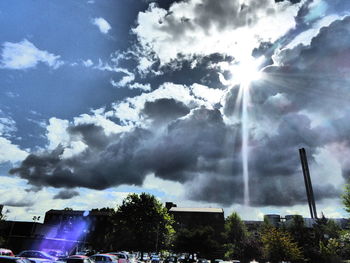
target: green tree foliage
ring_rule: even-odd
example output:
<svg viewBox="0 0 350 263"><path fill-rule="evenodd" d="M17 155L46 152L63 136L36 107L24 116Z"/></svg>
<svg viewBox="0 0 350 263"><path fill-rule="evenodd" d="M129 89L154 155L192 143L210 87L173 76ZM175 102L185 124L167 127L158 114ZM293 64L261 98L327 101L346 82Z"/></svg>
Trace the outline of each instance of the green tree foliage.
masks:
<svg viewBox="0 0 350 263"><path fill-rule="evenodd" d="M339 239L341 234L341 230L339 226L333 220L327 219L322 213L322 217L316 220L316 224L314 224L314 228L316 239L319 244L319 249L320 259L318 260L320 263L339 262L340 258L339 255L341 254L340 247Z"/></svg>
<svg viewBox="0 0 350 263"><path fill-rule="evenodd" d="M203 226L189 229L187 228L181 229L176 233L175 237L173 250L176 252L181 253L185 252L193 255L194 253L199 254L200 257L204 257L206 258L214 252L212 251L217 251L220 247L219 243L216 240L215 236L215 232L212 227L208 226Z"/></svg>
<svg viewBox="0 0 350 263"><path fill-rule="evenodd" d="M226 259L238 259L236 258L242 259L244 252L244 245L246 240L248 236L248 233L245 225L237 213L233 212L231 215L226 218L225 223L225 227L223 237L224 235L225 244L224 246L226 251L225 256Z"/></svg>
<svg viewBox="0 0 350 263"><path fill-rule="evenodd" d="M350 259L350 232L347 230L343 230L341 234L339 239L340 247L340 256L345 259Z"/></svg>
<svg viewBox="0 0 350 263"><path fill-rule="evenodd" d="M340 263L341 261L341 259L339 255L340 253L340 244L336 239L332 239L332 238L328 240L326 241L328 242L320 242L320 249L321 259L320 263Z"/></svg>
<svg viewBox="0 0 350 263"><path fill-rule="evenodd" d="M295 242L297 242L298 246L302 249L303 254L305 258L306 259L312 262L314 262L318 260L319 256L319 242L315 237L314 229L310 228L308 228L305 226L303 217L299 215L294 215L290 223L286 225L286 229L290 234Z"/></svg>
<svg viewBox="0 0 350 263"><path fill-rule="evenodd" d="M152 195L145 193L139 194L131 194L127 196L113 214L112 219L114 227L110 240L112 241L112 248L115 249L131 250L145 252L160 250L168 246L174 233L173 226L172 228L173 220L172 218L168 213L165 207Z"/></svg>
<svg viewBox="0 0 350 263"><path fill-rule="evenodd" d="M233 243L235 244L243 241L247 236L248 235L246 226L245 225L238 214L234 211L231 215L226 218L225 223L225 233L224 233L226 241L229 243Z"/></svg>
<svg viewBox="0 0 350 263"><path fill-rule="evenodd" d="M346 212L350 213L350 184L347 184L345 187L345 191L343 195L342 196L343 203L345 207Z"/></svg>
<svg viewBox="0 0 350 263"><path fill-rule="evenodd" d="M278 229L273 227L264 229L261 237L263 248L263 255L265 259L273 263L276 263L282 261L300 262L303 258L301 250L298 246L296 242L295 243L289 233Z"/></svg>
<svg viewBox="0 0 350 263"><path fill-rule="evenodd" d="M324 241L331 238L335 239L340 237L341 230L339 226L336 224L334 220L328 219L322 214L322 217L316 220L316 224L314 226L315 233L318 240L323 242Z"/></svg>

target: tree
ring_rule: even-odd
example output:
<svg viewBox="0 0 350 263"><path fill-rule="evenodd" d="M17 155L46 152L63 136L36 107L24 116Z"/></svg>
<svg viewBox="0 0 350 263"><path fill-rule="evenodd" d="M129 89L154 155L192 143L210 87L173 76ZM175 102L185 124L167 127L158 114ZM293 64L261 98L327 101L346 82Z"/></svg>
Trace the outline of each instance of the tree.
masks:
<svg viewBox="0 0 350 263"><path fill-rule="evenodd" d="M339 255L340 253L340 244L336 239L332 239L327 240L327 242L320 242L320 247L321 261L318 262L322 263L340 263L341 261L341 259Z"/></svg>
<svg viewBox="0 0 350 263"><path fill-rule="evenodd" d="M347 184L345 187L345 191L343 195L342 196L343 203L345 206L345 208L346 212L350 213L350 184Z"/></svg>
<svg viewBox="0 0 350 263"><path fill-rule="evenodd" d="M316 234L317 237L319 241L324 241L331 238L339 238L341 230L339 226L334 222L336 221L326 218L323 213L322 216L322 217L317 219L315 224L314 227Z"/></svg>
<svg viewBox="0 0 350 263"><path fill-rule="evenodd" d="M182 253L186 252L192 254L192 257L196 253L203 257L207 258L212 256L213 251L219 251L220 245L216 240L215 236L215 232L213 228L209 226L200 226L202 227L190 228L184 228L178 231L175 236L173 249L175 252Z"/></svg>
<svg viewBox="0 0 350 263"><path fill-rule="evenodd" d="M341 257L345 259L349 259L350 257L350 232L347 230L343 230L341 234L339 239L340 245L340 253L339 253Z"/></svg>
<svg viewBox="0 0 350 263"><path fill-rule="evenodd" d="M290 234L295 242L297 242L298 246L302 249L303 254L306 259L312 262L317 262L319 259L319 241L315 237L314 229L305 227L303 216L298 215L294 215L291 221L286 224L286 229Z"/></svg>
<svg viewBox="0 0 350 263"><path fill-rule="evenodd" d="M298 262L302 260L303 258L301 250L298 246L296 242L295 243L289 233L278 229L273 227L268 228L264 228L261 238L263 246L263 255L265 259L271 261L269 262L276 263L282 261L287 261Z"/></svg>
<svg viewBox="0 0 350 263"><path fill-rule="evenodd" d="M247 239L246 237L243 243L243 247L242 262L250 262L254 260L262 258L263 253L262 250L262 246L260 238L253 235L248 235Z"/></svg>
<svg viewBox="0 0 350 263"><path fill-rule="evenodd" d="M224 231L225 247L226 251L225 256L226 259L240 258L241 259L243 255L243 251L245 242L248 236L248 233L246 227L239 216L235 211L231 215L226 218L225 223L225 233Z"/></svg>
<svg viewBox="0 0 350 263"><path fill-rule="evenodd" d="M340 255L340 245L338 241L341 234L341 230L339 226L333 220L327 219L322 213L322 217L316 220L316 224L314 226L315 235L317 240L319 244L319 248L320 258L318 261L321 263L325 262L337 262L340 260L338 255Z"/></svg>
<svg viewBox="0 0 350 263"><path fill-rule="evenodd" d="M111 238L113 242L112 246L113 248L138 251L143 252L157 251L166 247L170 244L171 237L175 233L172 226L173 222L172 218L168 213L166 208L152 195L145 193L141 194L129 194L123 201L121 205L117 207L116 211L112 215L112 221L114 226L114 230Z"/></svg>

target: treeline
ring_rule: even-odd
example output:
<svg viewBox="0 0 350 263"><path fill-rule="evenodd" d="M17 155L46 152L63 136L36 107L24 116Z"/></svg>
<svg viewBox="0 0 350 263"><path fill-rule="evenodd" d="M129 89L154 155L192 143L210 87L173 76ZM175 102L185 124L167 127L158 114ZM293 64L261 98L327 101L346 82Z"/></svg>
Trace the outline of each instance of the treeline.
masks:
<svg viewBox="0 0 350 263"><path fill-rule="evenodd" d="M350 258L350 231L341 229L335 222L323 216L315 222L312 228L306 227L302 216L295 216L290 220L277 226L266 220L255 229L248 229L237 213L233 213L225 219L223 231L219 233L211 225L188 228L176 225L173 218L159 200L153 195L143 193L141 194L131 194L126 197L121 204L114 209L110 208L101 208L96 210L109 213L108 221L94 231L90 232L89 242L97 251L115 251L122 250L146 252L181 253L195 254L199 257L210 259L221 257L227 260L238 259L242 262L248 262L254 259L260 262L268 261L272 263L284 261L297 262L334 263ZM350 212L350 188L348 187L343 199L347 211ZM0 248L2 244L5 240L0 238ZM0 221L5 218L0 217Z"/></svg>
<svg viewBox="0 0 350 263"><path fill-rule="evenodd" d="M193 227L190 229L182 227L175 231L174 226L174 220L165 207L153 195L144 194L131 194L124 199L122 204L115 209L104 209L111 212L110 227L101 246L108 250L125 250L146 252L163 251L194 254L204 258L213 259L221 254L226 260L238 259L242 262L248 262L254 259L260 262L267 261L272 263L284 261L297 262L309 262L326 263L339 262L343 259L350 259L350 234L349 230L342 230L334 221L324 217L317 219L312 228L306 227L302 216L295 216L289 221L278 226L274 226L267 220L254 231L249 231L237 213L233 213L225 219L224 231L218 234L210 225L206 226Z"/></svg>

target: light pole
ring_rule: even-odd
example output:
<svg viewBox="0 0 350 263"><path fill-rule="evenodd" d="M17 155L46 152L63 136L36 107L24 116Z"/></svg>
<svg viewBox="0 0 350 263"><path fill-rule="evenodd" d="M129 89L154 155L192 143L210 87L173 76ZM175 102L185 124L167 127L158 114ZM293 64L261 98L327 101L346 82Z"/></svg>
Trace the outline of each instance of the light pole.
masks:
<svg viewBox="0 0 350 263"><path fill-rule="evenodd" d="M37 223L40 219L40 216L33 216L32 220L33 220L32 230L31 231L31 235L34 236L35 227L36 221Z"/></svg>

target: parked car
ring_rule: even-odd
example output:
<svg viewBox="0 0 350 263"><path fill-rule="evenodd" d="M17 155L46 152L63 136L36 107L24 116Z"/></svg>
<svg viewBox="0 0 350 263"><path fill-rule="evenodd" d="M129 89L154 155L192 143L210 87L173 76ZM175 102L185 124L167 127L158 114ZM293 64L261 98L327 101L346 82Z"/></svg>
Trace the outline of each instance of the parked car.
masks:
<svg viewBox="0 0 350 263"><path fill-rule="evenodd" d="M128 254L124 252L108 252L110 253L106 253L109 254L114 255L118 257L118 263L129 263Z"/></svg>
<svg viewBox="0 0 350 263"><path fill-rule="evenodd" d="M19 257L11 256L5 256L1 255L0 258L0 263L31 263L28 259Z"/></svg>
<svg viewBox="0 0 350 263"><path fill-rule="evenodd" d="M119 263L118 261L118 257L114 255L110 254L96 254L89 257L96 263Z"/></svg>
<svg viewBox="0 0 350 263"><path fill-rule="evenodd" d="M53 262L58 261L58 258L52 256L45 252L37 250L26 250L21 252L16 256L21 257L23 257L28 258L31 262L36 263L49 263Z"/></svg>
<svg viewBox="0 0 350 263"><path fill-rule="evenodd" d="M10 256L14 257L15 256L13 252L9 249L4 248L0 248L0 255L6 256Z"/></svg>
<svg viewBox="0 0 350 263"><path fill-rule="evenodd" d="M66 263L94 263L94 261L87 256L81 255L73 255L66 258Z"/></svg>
<svg viewBox="0 0 350 263"><path fill-rule="evenodd" d="M197 261L197 263L209 263L209 260L208 260L204 258L198 258Z"/></svg>
<svg viewBox="0 0 350 263"><path fill-rule="evenodd" d="M50 250L44 250L44 252L45 252L51 256L52 256L59 259L63 259L67 257L68 256L67 252L61 251L63 250L52 249L48 249Z"/></svg>

